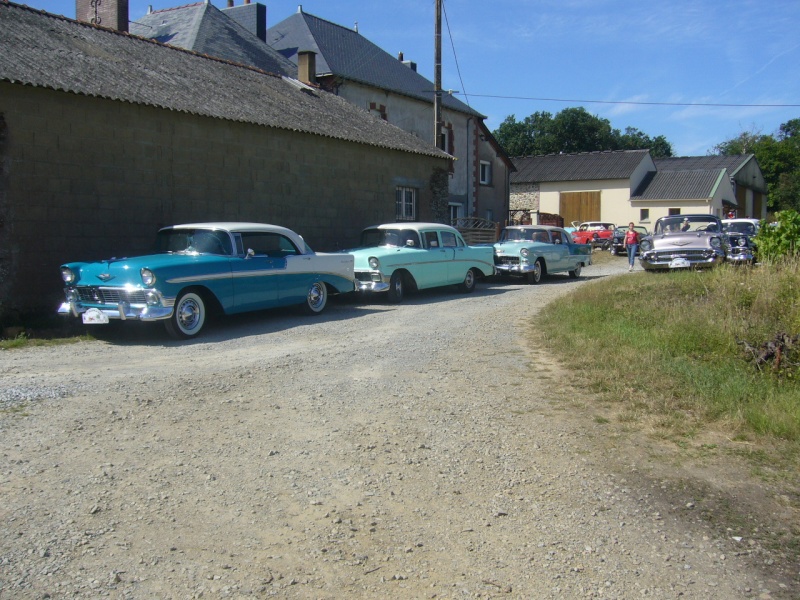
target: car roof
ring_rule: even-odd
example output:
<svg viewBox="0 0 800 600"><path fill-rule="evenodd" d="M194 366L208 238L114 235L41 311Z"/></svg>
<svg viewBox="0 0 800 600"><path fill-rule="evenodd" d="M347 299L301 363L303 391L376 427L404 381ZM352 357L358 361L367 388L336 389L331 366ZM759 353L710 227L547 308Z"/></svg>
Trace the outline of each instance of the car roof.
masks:
<svg viewBox="0 0 800 600"><path fill-rule="evenodd" d="M270 224L247 222L200 222L198 223L191 223L181 224L164 227L160 230L179 229L209 229L226 231L231 233L252 232L263 232L278 233L284 235L292 240L292 241L301 251L305 253L309 250L301 236L292 230L285 227Z"/></svg>
<svg viewBox="0 0 800 600"><path fill-rule="evenodd" d="M511 225L504 228L507 229L512 229L521 230L534 229L557 230L563 230L563 228L555 226L545 225Z"/></svg>
<svg viewBox="0 0 800 600"><path fill-rule="evenodd" d="M735 218L731 219L723 219L722 222L728 224L726 223L746 222L756 224L760 223L760 219L748 218Z"/></svg>
<svg viewBox="0 0 800 600"><path fill-rule="evenodd" d="M418 231L433 229L438 229L452 231L458 233L458 230L451 226L439 223L423 222L394 222L367 227L366 229L408 229Z"/></svg>

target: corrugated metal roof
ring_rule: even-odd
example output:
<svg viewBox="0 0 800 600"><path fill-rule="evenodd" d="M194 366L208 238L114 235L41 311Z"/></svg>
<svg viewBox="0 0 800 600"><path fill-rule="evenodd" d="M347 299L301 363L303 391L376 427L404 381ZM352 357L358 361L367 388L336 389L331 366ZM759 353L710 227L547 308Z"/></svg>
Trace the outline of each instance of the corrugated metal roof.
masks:
<svg viewBox="0 0 800 600"><path fill-rule="evenodd" d="M430 144L333 95L251 68L177 49L146 39L80 22L10 3L0 2L0 81L21 84L206 116L313 134L379 147L444 158L451 158Z"/></svg>
<svg viewBox="0 0 800 600"><path fill-rule="evenodd" d="M316 51L316 71L318 76L331 75L419 99L433 104L434 98L434 84L396 58L390 55L354 30L343 27L310 14L300 11L268 29L267 34L267 43L288 58L297 61L297 51L310 50ZM450 94L445 93L442 97L442 105L449 109L484 118L482 115Z"/></svg>
<svg viewBox="0 0 800 600"><path fill-rule="evenodd" d="M130 24L130 33L155 40L163 43L241 64L255 67L267 72L293 77L297 76L297 66L233 19L219 10L209 3L202 2L185 6L155 11Z"/></svg>
<svg viewBox="0 0 800 600"><path fill-rule="evenodd" d="M511 174L511 183L532 183L566 181L625 179L630 177L649 154L649 150L627 150L568 154L548 155L516 158L512 159L517 171Z"/></svg>
<svg viewBox="0 0 800 600"><path fill-rule="evenodd" d="M754 157L753 153L745 155L715 155L692 157L670 157L654 159L658 171L693 170L714 169L725 168L731 176L734 176L738 170Z"/></svg>
<svg viewBox="0 0 800 600"><path fill-rule="evenodd" d="M726 169L693 170L681 170L650 172L631 196L631 200L673 200L710 199L714 194L719 183L727 173Z"/></svg>

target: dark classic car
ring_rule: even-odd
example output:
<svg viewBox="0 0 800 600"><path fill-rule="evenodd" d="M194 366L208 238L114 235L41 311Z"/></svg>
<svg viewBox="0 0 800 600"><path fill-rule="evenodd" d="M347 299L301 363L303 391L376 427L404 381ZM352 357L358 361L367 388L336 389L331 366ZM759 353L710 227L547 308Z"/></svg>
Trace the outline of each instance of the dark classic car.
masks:
<svg viewBox="0 0 800 600"><path fill-rule="evenodd" d="M195 337L203 328L210 310L229 314L299 304L310 314L320 314L326 306L329 293L353 292L355 287L352 256L344 254L317 254L308 247L300 235L284 227L253 223L197 223L165 227L158 232L153 254L135 257L63 264L61 270L67 300L58 309L59 314L81 318L84 324L108 324L110 320L163 321L169 334L176 339Z"/></svg>
<svg viewBox="0 0 800 600"><path fill-rule="evenodd" d="M754 252L755 248L754 240L758 232L760 225L760 221L756 219L740 218L722 220L723 230L727 235L730 243L730 252L727 257L728 262L740 264L751 264L755 262Z"/></svg>
<svg viewBox="0 0 800 600"><path fill-rule="evenodd" d="M708 268L725 262L729 249L727 236L723 233L721 220L715 216L707 214L691 214L689 215L672 215L658 219L652 233L640 241L640 262L645 270L664 270L680 268Z"/></svg>
<svg viewBox="0 0 800 600"><path fill-rule="evenodd" d="M610 250L611 255L626 255L626 250L624 242L626 232L628 231L628 227L617 227L613 234ZM648 230L642 226L634 226L634 228L639 234L639 239L640 241L649 234ZM637 248L637 255L639 254L639 250Z"/></svg>

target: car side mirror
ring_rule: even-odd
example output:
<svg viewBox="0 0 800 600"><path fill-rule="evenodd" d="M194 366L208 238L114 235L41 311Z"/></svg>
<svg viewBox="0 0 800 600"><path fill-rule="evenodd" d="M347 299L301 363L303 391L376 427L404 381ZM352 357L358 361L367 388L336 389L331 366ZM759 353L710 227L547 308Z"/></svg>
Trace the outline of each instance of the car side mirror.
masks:
<svg viewBox="0 0 800 600"><path fill-rule="evenodd" d="M246 258L250 258L254 257L255 254L253 249L252 248L248 248L246 254Z"/></svg>

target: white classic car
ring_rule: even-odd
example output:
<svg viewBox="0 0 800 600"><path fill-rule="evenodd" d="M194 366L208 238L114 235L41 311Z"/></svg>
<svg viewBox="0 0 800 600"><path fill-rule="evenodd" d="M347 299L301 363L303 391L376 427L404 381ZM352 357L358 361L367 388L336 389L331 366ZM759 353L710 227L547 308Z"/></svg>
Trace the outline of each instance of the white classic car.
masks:
<svg viewBox="0 0 800 600"><path fill-rule="evenodd" d="M649 271L688 268L709 268L725 262L730 249L727 236L722 230L722 223L718 217L708 214L690 214L686 215L672 215L659 218L654 227L652 234L640 241L640 262L644 269Z"/></svg>
<svg viewBox="0 0 800 600"><path fill-rule="evenodd" d="M468 246L459 231L450 226L436 223L401 222L369 227L362 232L359 248L346 251L355 259L355 274L358 290L362 292L385 292L390 302L397 303L401 302L407 290L417 290L457 284L461 290L467 293L474 291L477 278L494 275L493 251L491 246Z"/></svg>
<svg viewBox="0 0 800 600"><path fill-rule="evenodd" d="M353 258L349 255L314 253L300 235L284 227L254 223L213 222L178 225L163 228L158 232L153 253L137 257L63 264L61 270L67 300L58 309L59 314L77 316L86 324L107 324L111 320L163 321L169 334L178 339L194 337L202 330L210 311L228 314L299 304L310 314L320 314L326 306L329 293L354 292Z"/></svg>

